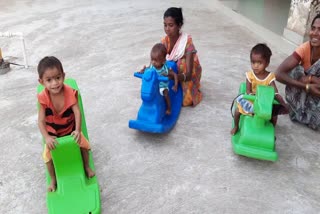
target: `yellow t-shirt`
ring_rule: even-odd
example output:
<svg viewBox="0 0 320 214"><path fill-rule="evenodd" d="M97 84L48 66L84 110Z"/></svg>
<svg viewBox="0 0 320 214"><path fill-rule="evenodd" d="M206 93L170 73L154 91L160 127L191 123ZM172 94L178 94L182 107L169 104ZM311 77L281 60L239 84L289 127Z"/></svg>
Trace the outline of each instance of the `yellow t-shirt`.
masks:
<svg viewBox="0 0 320 214"><path fill-rule="evenodd" d="M256 76L253 71L248 71L247 73L246 71L246 76L247 80L251 83L252 90L251 90L255 95L256 91L257 85L262 85L269 86L274 80L275 82L275 74L271 72L269 72L268 76L262 80L257 77ZM241 114L246 115L252 115L252 114L245 111L239 103L238 104L238 109ZM250 101L249 101L249 102L253 103Z"/></svg>
<svg viewBox="0 0 320 214"><path fill-rule="evenodd" d="M247 73L246 71L246 76L247 80L251 83L252 89L252 93L254 93L255 95L256 91L257 85L264 85L269 86L274 80L275 82L275 74L271 72L269 72L268 76L264 79L262 80L257 77L256 76L253 71L248 71Z"/></svg>

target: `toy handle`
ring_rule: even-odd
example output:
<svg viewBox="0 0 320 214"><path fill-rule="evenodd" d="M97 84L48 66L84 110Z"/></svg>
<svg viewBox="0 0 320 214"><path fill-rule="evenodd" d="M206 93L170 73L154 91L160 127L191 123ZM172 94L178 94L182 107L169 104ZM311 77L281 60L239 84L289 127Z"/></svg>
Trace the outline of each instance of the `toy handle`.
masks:
<svg viewBox="0 0 320 214"><path fill-rule="evenodd" d="M158 80L161 81L165 81L165 82L169 81L169 78L167 77L162 76L158 76ZM134 74L134 78L135 77L142 79L143 75L143 73L137 72L135 72Z"/></svg>
<svg viewBox="0 0 320 214"><path fill-rule="evenodd" d="M255 95L244 94L243 97L245 99L249 101L250 101L254 102L255 98Z"/></svg>
<svg viewBox="0 0 320 214"><path fill-rule="evenodd" d="M243 96L244 99L254 102L255 98L255 95L251 95L245 94ZM276 100L274 98L273 103L273 104L277 104L275 105L281 104Z"/></svg>
<svg viewBox="0 0 320 214"><path fill-rule="evenodd" d="M135 77L142 79L143 73L137 72L135 72L134 74L134 78Z"/></svg>
<svg viewBox="0 0 320 214"><path fill-rule="evenodd" d="M61 145L71 143L76 143L73 137L74 136L68 135L67 136L56 138L56 141L59 142L57 143Z"/></svg>

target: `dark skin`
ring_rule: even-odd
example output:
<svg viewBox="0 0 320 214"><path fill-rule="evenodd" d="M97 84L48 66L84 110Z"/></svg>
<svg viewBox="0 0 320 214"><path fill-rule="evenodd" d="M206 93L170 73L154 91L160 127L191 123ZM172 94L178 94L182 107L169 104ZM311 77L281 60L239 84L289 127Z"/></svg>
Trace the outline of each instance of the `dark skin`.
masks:
<svg viewBox="0 0 320 214"><path fill-rule="evenodd" d="M182 26L181 24L177 24L175 21L175 19L169 16L164 18L164 30L168 37L169 37L170 43L170 47L167 47L168 51L169 55L170 54L180 35L180 30ZM181 81L190 81L192 77L193 61L193 53L191 53L186 55L186 61L187 71L185 75L181 73L179 74L178 75L178 80Z"/></svg>
<svg viewBox="0 0 320 214"><path fill-rule="evenodd" d="M290 55L281 63L276 72L276 79L280 82L284 84L296 87L301 89L307 91L307 83L309 87L308 93L315 96L320 97L320 78L314 76L308 77L310 76L304 76L298 80L296 80L290 77L289 74L291 71L293 69L301 63L292 55ZM320 59L320 19L316 19L311 27L309 34L311 47L312 47L312 54L311 65L315 62Z"/></svg>

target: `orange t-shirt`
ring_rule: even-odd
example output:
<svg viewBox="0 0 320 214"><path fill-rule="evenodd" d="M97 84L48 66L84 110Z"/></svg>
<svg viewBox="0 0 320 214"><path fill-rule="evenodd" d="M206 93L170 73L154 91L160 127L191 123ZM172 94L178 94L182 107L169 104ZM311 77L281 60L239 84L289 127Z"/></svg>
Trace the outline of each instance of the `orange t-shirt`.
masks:
<svg viewBox="0 0 320 214"><path fill-rule="evenodd" d="M309 69L311 66L311 46L309 41L302 44L298 47L296 49L294 55L295 53L301 58L297 60L301 60L300 64L302 65L305 71Z"/></svg>
<svg viewBox="0 0 320 214"><path fill-rule="evenodd" d="M74 113L72 110L72 106L78 102L77 97L77 91L66 85L64 85L64 107L62 111L58 113L55 110L51 101L49 93L47 89L43 90L38 96L38 100L41 106L44 108L45 112L46 129L49 135L60 137L65 136L71 134L71 132L75 130L75 118Z"/></svg>

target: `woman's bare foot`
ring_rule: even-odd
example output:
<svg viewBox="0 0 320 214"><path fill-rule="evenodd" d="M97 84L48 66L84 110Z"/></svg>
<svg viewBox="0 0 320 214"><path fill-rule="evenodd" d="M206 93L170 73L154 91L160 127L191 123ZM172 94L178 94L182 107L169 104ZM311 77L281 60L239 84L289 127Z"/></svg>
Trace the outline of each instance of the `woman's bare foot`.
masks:
<svg viewBox="0 0 320 214"><path fill-rule="evenodd" d="M230 134L231 132L231 135L235 135L237 132L239 128L240 127L236 126L231 130Z"/></svg>
<svg viewBox="0 0 320 214"><path fill-rule="evenodd" d="M90 178L94 177L95 176L95 172L90 169L92 168L88 167L85 169L87 177Z"/></svg>
<svg viewBox="0 0 320 214"><path fill-rule="evenodd" d="M170 115L171 113L171 109L167 109L165 113L167 114L165 115Z"/></svg>
<svg viewBox="0 0 320 214"><path fill-rule="evenodd" d="M48 192L55 192L57 187L56 182L56 180L55 179L51 179L51 182L49 186L48 187Z"/></svg>

